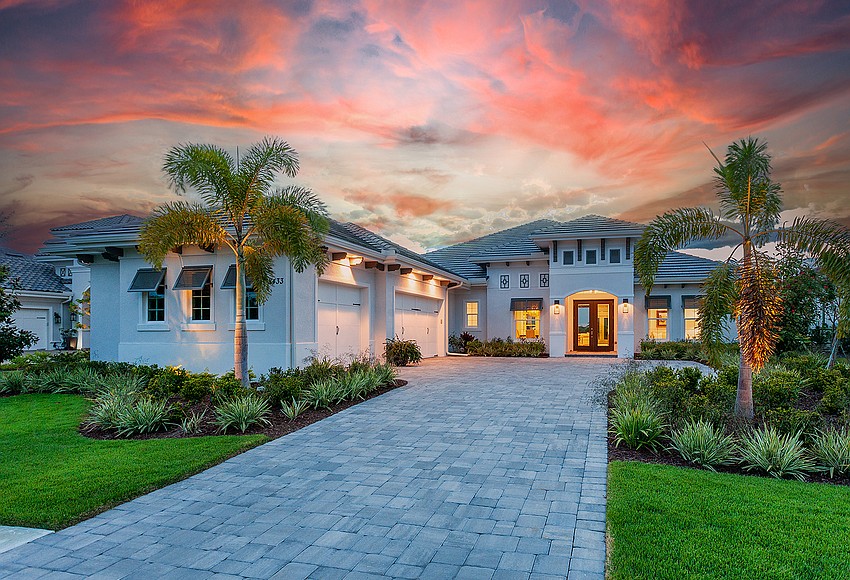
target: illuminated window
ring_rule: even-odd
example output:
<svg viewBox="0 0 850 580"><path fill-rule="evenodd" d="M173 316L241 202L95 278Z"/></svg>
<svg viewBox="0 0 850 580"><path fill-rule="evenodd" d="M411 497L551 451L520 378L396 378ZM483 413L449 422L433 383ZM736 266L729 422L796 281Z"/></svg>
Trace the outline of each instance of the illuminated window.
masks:
<svg viewBox="0 0 850 580"><path fill-rule="evenodd" d="M478 328L479 324L479 301L469 301L465 303L466 313L466 328Z"/></svg>
<svg viewBox="0 0 850 580"><path fill-rule="evenodd" d="M698 320L699 302L699 298L691 296L689 297L683 297L683 303L685 330L685 334L684 338L687 340L695 340L699 339L700 330Z"/></svg>
<svg viewBox="0 0 850 580"><path fill-rule="evenodd" d="M540 310L519 310L514 311L515 325L515 338L520 339L535 339L539 338L540 324Z"/></svg>
<svg viewBox="0 0 850 580"><path fill-rule="evenodd" d="M670 297L650 297L647 301L648 331L648 336L649 340L664 341L668 340L668 321L670 305Z"/></svg>

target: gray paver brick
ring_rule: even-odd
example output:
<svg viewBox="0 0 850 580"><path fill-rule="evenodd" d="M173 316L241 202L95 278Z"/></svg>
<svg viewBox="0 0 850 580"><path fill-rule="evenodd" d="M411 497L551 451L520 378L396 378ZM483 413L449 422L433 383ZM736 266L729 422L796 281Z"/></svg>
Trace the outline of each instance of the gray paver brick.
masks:
<svg viewBox="0 0 850 580"><path fill-rule="evenodd" d="M147 573L160 577L244 577L249 574L287 578L365 578L375 574L400 577L517 578L570 575L573 580L603 577L607 455L605 409L594 404L593 379L610 368L610 359L468 359L442 358L400 371L410 385L350 408L309 427L246 452L200 474L127 503L79 524L0 555L0 577L36 577L50 572L109 578Z"/></svg>

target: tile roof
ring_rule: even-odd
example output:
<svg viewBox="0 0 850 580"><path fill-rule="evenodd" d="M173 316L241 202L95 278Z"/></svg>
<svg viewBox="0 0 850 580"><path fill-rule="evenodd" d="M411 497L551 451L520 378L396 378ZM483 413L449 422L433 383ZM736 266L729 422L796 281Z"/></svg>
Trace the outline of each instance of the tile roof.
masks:
<svg viewBox="0 0 850 580"><path fill-rule="evenodd" d="M513 252L523 251L522 255L536 251L541 251L539 247L530 240L531 234L560 223L552 220L543 219L483 236L478 238L426 253L425 257L440 265L468 278L482 277L486 275L485 268L469 261L470 257L481 256L487 253L492 253L500 247Z"/></svg>
<svg viewBox="0 0 850 580"><path fill-rule="evenodd" d="M671 252L666 257L659 268L655 278L656 281L698 280L702 280L715 268L720 264L720 262L680 252ZM634 282L638 283L638 278L636 274Z"/></svg>
<svg viewBox="0 0 850 580"><path fill-rule="evenodd" d="M22 290L57 293L66 293L70 290L62 283L62 279L56 274L54 267L36 261L33 257L12 251L4 248L0 248L0 266L8 268L9 276L3 283L4 288L12 288L16 284L16 289Z"/></svg>
<svg viewBox="0 0 850 580"><path fill-rule="evenodd" d="M532 237L538 239L597 237L615 237L640 236L646 226L642 224L591 214L570 221L558 223L534 233Z"/></svg>
<svg viewBox="0 0 850 580"><path fill-rule="evenodd" d="M379 252L391 250L400 255L433 267L457 275L461 275L451 269L431 260L424 255L414 252L388 239L352 222L345 223L331 220L331 228L329 233L341 239L356 243Z"/></svg>
<svg viewBox="0 0 850 580"><path fill-rule="evenodd" d="M123 229L135 226L140 227L145 218L127 214L111 216L79 223L67 225L51 229L51 232L80 231L109 231L115 229Z"/></svg>

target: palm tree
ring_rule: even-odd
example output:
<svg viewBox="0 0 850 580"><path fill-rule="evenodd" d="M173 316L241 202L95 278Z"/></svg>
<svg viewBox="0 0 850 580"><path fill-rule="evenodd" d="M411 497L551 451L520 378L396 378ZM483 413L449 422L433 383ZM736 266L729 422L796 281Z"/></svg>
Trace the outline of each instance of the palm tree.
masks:
<svg viewBox="0 0 850 580"><path fill-rule="evenodd" d="M704 296L699 314L702 341L710 360L716 361L730 315L736 320L741 353L735 414L746 419L753 419L752 373L761 369L774 351L777 340L777 325L782 306L776 287L776 275L773 261L763 247L769 242L776 241L813 258L824 273L841 289L850 287L850 238L846 229L830 221L804 217L797 217L791 225L778 225L782 206L780 185L770 180L771 156L766 152L767 144L756 139L748 138L730 144L723 162L709 149L716 162L714 183L721 210L719 215L706 208L688 208L671 210L655 218L647 227L635 250L635 267L646 293L650 294L658 268L669 252L683 248L698 240L718 240L732 236L738 242L727 260L710 273L703 285ZM732 262L732 253L743 247L743 259L737 263Z"/></svg>
<svg viewBox="0 0 850 580"><path fill-rule="evenodd" d="M244 386L249 384L247 364L247 336L245 318L246 276L250 278L259 303L265 302L270 295L273 278L273 261L276 256L287 256L296 271L301 272L311 265L321 274L328 261L321 244L329 228L327 207L308 189L296 185L272 190L276 175L281 173L294 178L298 169L298 155L285 141L266 137L235 160L226 151L211 145L188 144L175 146L167 153L163 167L172 188L181 195L189 187L198 193L203 203L176 201L158 207L142 228L139 252L159 269L167 253L177 246L189 244L227 248L234 254L236 265L236 303L234 345L234 373Z"/></svg>

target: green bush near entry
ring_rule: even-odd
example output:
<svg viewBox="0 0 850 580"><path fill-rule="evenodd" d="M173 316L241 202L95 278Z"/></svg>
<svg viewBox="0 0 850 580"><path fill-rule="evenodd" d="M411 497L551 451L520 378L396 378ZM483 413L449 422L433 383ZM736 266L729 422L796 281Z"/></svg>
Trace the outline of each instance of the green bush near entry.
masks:
<svg viewBox="0 0 850 580"><path fill-rule="evenodd" d="M533 340L523 339L516 341L510 338L505 339L497 338L486 341L481 341L476 339L469 341L466 345L466 352L472 356L497 357L530 357L535 358L544 355L546 347L545 342L541 339Z"/></svg>
<svg viewBox="0 0 850 580"><path fill-rule="evenodd" d="M390 364L394 366L407 366L411 364L418 364L422 359L421 351L417 343L413 340L405 340L398 338L386 340L384 352L385 360Z"/></svg>

